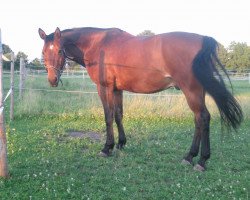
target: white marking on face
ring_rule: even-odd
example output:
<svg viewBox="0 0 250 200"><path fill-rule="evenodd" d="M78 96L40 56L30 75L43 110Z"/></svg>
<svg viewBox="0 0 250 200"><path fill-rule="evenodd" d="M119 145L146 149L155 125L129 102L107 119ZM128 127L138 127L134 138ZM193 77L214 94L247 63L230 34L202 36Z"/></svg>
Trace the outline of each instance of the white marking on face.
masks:
<svg viewBox="0 0 250 200"><path fill-rule="evenodd" d="M169 74L165 74L164 77L167 78L171 78L171 77Z"/></svg>
<svg viewBox="0 0 250 200"><path fill-rule="evenodd" d="M51 45L49 47L51 51L54 47L54 45Z"/></svg>

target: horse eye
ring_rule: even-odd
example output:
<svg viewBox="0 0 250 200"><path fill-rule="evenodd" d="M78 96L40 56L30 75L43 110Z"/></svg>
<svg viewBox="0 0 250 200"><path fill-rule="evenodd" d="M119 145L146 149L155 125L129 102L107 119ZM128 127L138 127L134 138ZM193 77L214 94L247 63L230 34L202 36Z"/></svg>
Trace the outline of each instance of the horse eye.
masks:
<svg viewBox="0 0 250 200"><path fill-rule="evenodd" d="M63 55L63 50L59 50L58 53L59 55Z"/></svg>

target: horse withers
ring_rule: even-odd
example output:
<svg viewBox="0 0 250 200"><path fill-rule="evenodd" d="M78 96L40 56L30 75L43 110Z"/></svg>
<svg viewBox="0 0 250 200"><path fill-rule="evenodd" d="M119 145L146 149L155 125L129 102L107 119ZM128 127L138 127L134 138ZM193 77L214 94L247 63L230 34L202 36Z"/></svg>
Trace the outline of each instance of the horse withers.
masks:
<svg viewBox="0 0 250 200"><path fill-rule="evenodd" d="M108 29L92 28L79 28L69 29L62 31L57 27L55 32L48 35L41 29L39 29L39 35L44 41L43 53L44 63L48 73L48 80L51 86L57 86L64 68L66 58L72 60L87 68L90 77L97 87L98 93L102 102L104 110L107 136L105 145L100 154L103 156L109 156L112 152L114 145L113 120L115 119L118 129L118 139L117 148L122 149L126 143L126 138L122 121L123 117L123 90L139 93L152 93L164 90L172 86L180 88L185 95L188 105L194 114L195 130L192 144L190 150L184 158L183 163L193 164L193 157L197 156L200 149L200 158L194 169L201 171L205 171L205 162L210 158L210 141L209 137L210 115L205 104L205 94L208 93L214 100L220 112L221 120L227 127L235 129L239 126L243 119L243 115L240 105L226 87L220 72L228 73L218 59L216 51L218 44L213 38L192 33L180 32L174 32L145 37L134 36L122 30L115 28Z"/></svg>

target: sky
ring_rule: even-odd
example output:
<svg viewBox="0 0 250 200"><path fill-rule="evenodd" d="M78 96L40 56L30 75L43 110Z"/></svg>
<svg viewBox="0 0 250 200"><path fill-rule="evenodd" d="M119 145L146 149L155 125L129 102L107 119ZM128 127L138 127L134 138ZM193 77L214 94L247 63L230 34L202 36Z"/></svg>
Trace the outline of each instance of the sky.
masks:
<svg viewBox="0 0 250 200"><path fill-rule="evenodd" d="M135 35L139 34L145 30L150 30L156 34L167 32L178 31L192 32L213 37L226 47L233 41L240 42L246 42L250 47L250 11L249 0L150 0L68 0L7 0L3 0L0 5L0 25L2 36L2 43L7 44L16 53L21 51L28 55L29 62L36 58L40 58L43 45L43 43L38 34L38 28L42 28L47 34L53 33L58 26L61 30L70 28L81 27L92 27L107 28L116 27Z"/></svg>

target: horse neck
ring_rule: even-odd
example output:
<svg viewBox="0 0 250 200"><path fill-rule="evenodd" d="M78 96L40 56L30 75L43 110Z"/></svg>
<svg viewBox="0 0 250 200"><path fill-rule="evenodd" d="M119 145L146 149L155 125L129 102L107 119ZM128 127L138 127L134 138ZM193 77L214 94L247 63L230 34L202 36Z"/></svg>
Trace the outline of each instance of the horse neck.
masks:
<svg viewBox="0 0 250 200"><path fill-rule="evenodd" d="M107 46L114 42L118 43L128 38L135 37L130 34L119 29L113 28L111 29L93 29L93 31L83 31L77 43L79 48L83 48L81 49L86 52L87 51L93 49L100 48L104 46Z"/></svg>
<svg viewBox="0 0 250 200"><path fill-rule="evenodd" d="M69 43L75 50L71 52L75 55L70 55L76 59L72 59L80 64L84 64L84 60L92 60L92 58L88 58L88 55L94 55L91 52L95 51L96 52L104 46L110 45L114 42L118 43L134 36L130 35L130 34L118 29L91 29L93 28L87 29L80 29L73 31L70 33L65 34L65 39L69 40L70 42ZM83 59L83 55L84 53L84 57Z"/></svg>

